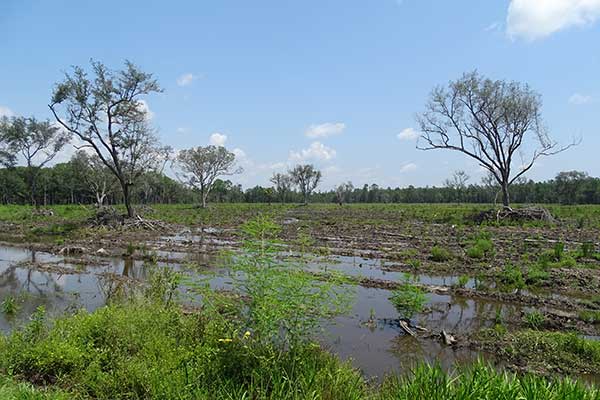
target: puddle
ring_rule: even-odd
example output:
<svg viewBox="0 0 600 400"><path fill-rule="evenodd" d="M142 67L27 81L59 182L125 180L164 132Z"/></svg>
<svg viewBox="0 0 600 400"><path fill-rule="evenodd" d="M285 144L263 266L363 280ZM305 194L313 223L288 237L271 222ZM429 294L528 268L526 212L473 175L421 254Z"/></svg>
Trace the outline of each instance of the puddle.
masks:
<svg viewBox="0 0 600 400"><path fill-rule="evenodd" d="M383 280L396 281L403 281L408 277L417 281L413 281L424 285L441 286L450 286L455 285L460 281L460 276L454 276L450 275L442 276L435 276L419 274L415 275L397 271L387 271L382 269L382 261L358 257L340 256L321 258L308 264L307 269L311 271L318 272L337 271L352 276ZM463 287L471 289L475 287L476 283L474 279L470 278Z"/></svg>
<svg viewBox="0 0 600 400"><path fill-rule="evenodd" d="M398 318L398 313L388 299L391 294L389 290L357 287L355 302L349 315L339 317L333 322L326 325L322 341L326 347L344 359L350 360L368 376L381 377L392 372L405 372L417 362L439 363L443 368L451 369L454 364L469 363L488 355L460 346L461 337L474 330L494 326L496 314L506 321L520 317L521 308L514 305L459 298L452 296L430 294L427 306L433 312L417 315L412 319L413 323L426 328L431 332L437 334L443 330L459 338L459 346L453 347L444 345L438 337L428 337L421 335L415 338L407 334L393 322ZM377 323L373 325L366 325L372 314Z"/></svg>

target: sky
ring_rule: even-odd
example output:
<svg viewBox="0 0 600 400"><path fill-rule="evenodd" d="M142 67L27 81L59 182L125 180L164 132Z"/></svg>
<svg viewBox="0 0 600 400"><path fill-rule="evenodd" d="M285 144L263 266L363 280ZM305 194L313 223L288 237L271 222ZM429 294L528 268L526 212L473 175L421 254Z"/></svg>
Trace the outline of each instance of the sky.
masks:
<svg viewBox="0 0 600 400"><path fill-rule="evenodd" d="M88 1L78 0L0 0L0 115L52 116L47 107L53 87L73 65L89 67L89 59L99 60L112 69L121 69L126 58L153 75L165 91L144 99L163 143L179 149L210 144L223 145L234 152L245 173L230 178L245 187L268 184L269 177L298 163L313 163L323 171L323 189L349 179L357 186L370 183L393 187L439 185L456 170L466 170L474 184L484 176L477 164L462 155L445 151L417 151L418 128L414 116L423 110L430 90L475 69L489 78L522 81L541 94L543 101L542 115L552 137L561 143L570 143L574 137L582 137L582 144L555 157L542 159L526 176L534 180L550 179L560 171L581 170L600 177L598 117L600 113L600 0L259 0L204 0L200 1L118 0ZM74 149L68 149L57 161L67 160Z"/></svg>

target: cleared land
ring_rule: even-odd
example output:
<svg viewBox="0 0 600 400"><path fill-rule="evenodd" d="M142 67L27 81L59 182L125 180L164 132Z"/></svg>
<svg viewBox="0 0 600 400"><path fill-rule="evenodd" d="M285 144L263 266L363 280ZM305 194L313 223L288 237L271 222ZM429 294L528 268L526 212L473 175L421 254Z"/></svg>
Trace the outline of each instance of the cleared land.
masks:
<svg viewBox="0 0 600 400"><path fill-rule="evenodd" d="M499 370L549 377L572 377L588 384L597 382L600 368L600 248L599 244L600 206L548 206L556 222L474 222L474 217L490 206L456 205L236 205L216 205L203 209L188 205L141 207L143 220L121 227L107 227L94 224L95 208L79 206L51 206L52 215L41 215L26 207L0 207L0 294L3 312L0 327L7 335L2 344L7 360L0 366L4 375L12 375L6 382L6 390L29 390L12 383L21 380L77 395L106 398L117 395L122 388L104 392L97 388L115 380L121 368L126 369L127 351L115 344L107 347L124 358L86 358L77 354L90 344L83 338L125 338L122 344L140 350L153 340L165 344L156 354L134 351L140 375L131 378L130 396L160 396L160 379L149 371L155 367L147 358L166 356L173 340L198 357L205 357L188 338L208 335L192 316L202 317L202 304L188 279L204 279L217 291L230 294L235 278L222 258L223 253L243 254L248 247L242 228L259 215L269 215L278 227L276 260L302 266L297 278L337 284L347 288L352 297L346 310L320 323L321 327L312 337L323 348L351 362L347 365L303 347L301 360L313 360L311 374L327 372L341 381L310 382L306 370L293 376L301 394L316 390L317 398L365 398L368 385L380 386L381 398L410 398L410 386L422 379L449 379L441 370L418 367L416 377L407 372L421 362L438 363L444 372L458 366L468 381L469 372L461 369L474 365L481 376L496 373L477 363L482 358ZM185 392L192 398L242 397L243 391L257 398L307 398L283 395L286 378L267 382L255 374L284 369L280 364L248 365L250 377L229 377L230 371L221 371L229 391L218 394L208 386L208 372L196 365L185 372L180 371L182 359L171 359L173 369L196 390L203 385L191 384L188 376L204 376L205 392ZM176 310L138 304L140 295L148 299L148 287L157 286L156 270L174 270L183 280L177 282L179 297ZM35 340L21 342L30 328L20 329L43 304L46 318L72 314L82 308L91 313L109 302L112 306L95 313L68 318ZM89 380L73 372L94 361L107 379L93 389ZM228 361L220 360L221 368L252 357L242 348L229 353L217 339L216 349ZM49 355L50 349L69 358L68 368ZM590 389L567 387L575 396L594 395ZM391 373L412 377L412 382L382 377ZM30 359L16 353L16 347L31 347ZM181 327L182 336L170 336L168 324ZM515 382L523 391L523 381L500 375L501 382ZM158 327L164 317L164 328L155 331L146 325L153 319ZM134 387L144 381L153 388L150 392ZM149 331L148 343L135 332ZM459 379L446 388L459 391ZM563 398L555 391L542 398ZM109 337L93 329L113 330ZM130 312L139 315L126 325ZM441 392L428 397L450 396Z"/></svg>

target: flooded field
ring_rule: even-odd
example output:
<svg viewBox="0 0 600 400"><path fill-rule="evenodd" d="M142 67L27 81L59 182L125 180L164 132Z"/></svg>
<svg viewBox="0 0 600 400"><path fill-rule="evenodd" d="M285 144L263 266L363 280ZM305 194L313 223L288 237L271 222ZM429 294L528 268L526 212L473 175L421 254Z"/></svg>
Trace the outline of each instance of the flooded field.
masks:
<svg viewBox="0 0 600 400"><path fill-rule="evenodd" d="M458 275L428 275L397 270L398 262L381 259L339 255L310 256L302 261L305 270L318 275L334 271L356 279L356 284L351 286L353 297L350 312L322 325L322 332L317 339L323 346L344 359L349 360L367 376L378 378L390 373L405 370L422 361L439 364L447 370L458 364L470 364L481 358L497 361L494 355L473 345L472 335L486 328L492 328L501 320L503 324L519 325L525 315L535 309L526 303L499 298L472 295L478 283L475 278L465 279ZM170 268L191 277L210 277L211 286L218 289L229 289L228 270L223 267L217 254L234 249L237 244L236 240L215 238L220 230L203 228L197 232L187 229L174 235L164 235L136 246L136 253L128 255L118 255L120 249L107 256L108 252L62 255L58 252L36 250L11 243L0 244L0 298L15 298L20 308L16 315L0 315L0 329L6 333L25 323L38 306L44 306L49 314L58 316L83 308L91 312L104 305L117 295L138 290L146 283L150 270L157 268ZM414 337L400 326L398 312L390 300L394 286L408 278L428 292L424 310L411 318L407 325L420 328ZM457 339L451 346L443 342L442 330ZM183 285L180 292L182 302L194 302ZM568 296L553 294L548 299L570 301ZM296 257L293 252L282 252L281 257Z"/></svg>
<svg viewBox="0 0 600 400"><path fill-rule="evenodd" d="M447 372L487 363L496 371L526 372L544 376L569 376L587 384L600 382L596 367L600 365L600 299L596 294L600 287L598 244L594 242L595 228L577 229L568 224L546 228L534 226L492 226L458 225L401 217L380 210L379 220L364 223L363 209L332 208L325 214L319 207L310 212L296 207L277 215L273 226L281 230L271 243L273 254L256 264L263 268L292 268L290 275L256 275L266 279L298 279L300 283L281 281L279 285L313 290L332 284L350 297L341 314L322 313L318 329L306 328L319 347L349 363L367 382L381 383L390 375L404 376L425 363ZM256 248L248 241L244 218L236 217L236 222L190 225L172 224L157 230L80 229L79 233L65 237L23 235L23 230L4 226L0 248L0 330L7 336L35 323L41 305L48 321L86 312L103 311L105 305L128 303L130 299L145 297L159 275L163 286L169 285L166 270L178 274L176 300L184 315L204 315L204 293L197 286L207 284L211 291L228 299L221 307L255 307L240 285L253 270L231 268L251 261ZM252 336L254 331L243 326L233 331L248 329L244 335ZM228 343L237 339L219 338L217 343ZM285 307L285 292L280 303L272 307ZM301 314L303 303L294 303ZM281 316L292 318L294 310Z"/></svg>

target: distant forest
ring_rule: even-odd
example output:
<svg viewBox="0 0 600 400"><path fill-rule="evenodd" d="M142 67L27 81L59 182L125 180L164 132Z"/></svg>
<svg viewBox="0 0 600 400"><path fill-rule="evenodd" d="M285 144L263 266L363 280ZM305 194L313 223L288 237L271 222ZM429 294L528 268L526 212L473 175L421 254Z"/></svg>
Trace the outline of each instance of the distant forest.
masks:
<svg viewBox="0 0 600 400"><path fill-rule="evenodd" d="M439 187L423 187L385 188L374 184L349 189L343 198L346 203L490 203L500 202L499 187L490 183L469 184L465 183L457 184L448 183ZM542 182L521 179L511 186L511 198L516 203L600 204L600 178L591 177L585 172L571 171L559 173L554 179ZM96 202L95 194L82 174L81 169L76 162L67 162L39 170L39 180L36 190L35 196L37 205L68 204L91 204ZM139 180L133 189L132 198L136 204L169 203L198 203L199 194L179 182L161 173L147 172ZM209 196L209 202L225 203L274 203L281 202L282 198L273 188L258 186L246 189L227 180L217 180ZM27 184L27 169L24 167L0 168L0 203L5 204L30 204L30 197ZM310 195L310 201L320 203L334 203L340 201L334 189L327 191L316 191ZM122 195L117 186L107 188L106 204L122 204ZM285 202L303 202L302 194L291 189L285 196Z"/></svg>

